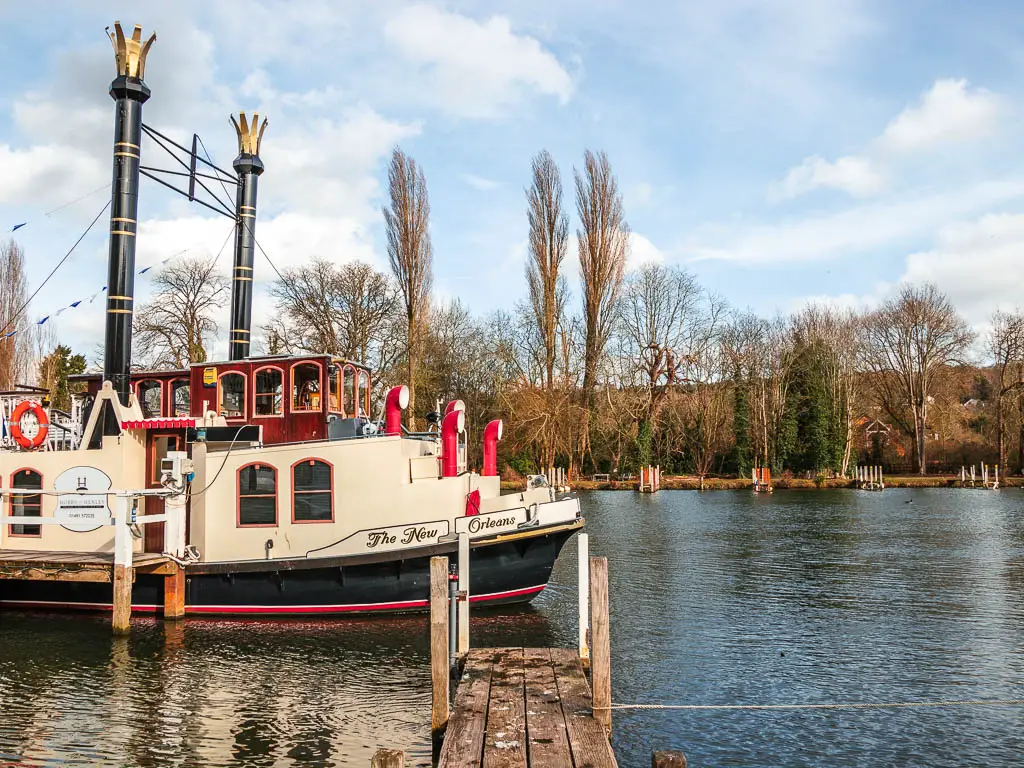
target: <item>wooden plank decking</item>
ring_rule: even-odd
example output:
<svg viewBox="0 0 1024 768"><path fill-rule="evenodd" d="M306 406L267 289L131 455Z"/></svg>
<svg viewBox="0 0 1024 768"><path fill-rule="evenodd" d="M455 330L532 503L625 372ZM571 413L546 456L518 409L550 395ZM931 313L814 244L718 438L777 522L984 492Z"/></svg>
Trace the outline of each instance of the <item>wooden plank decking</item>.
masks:
<svg viewBox="0 0 1024 768"><path fill-rule="evenodd" d="M0 549L0 579L103 582L110 583L113 579L114 553L36 551L26 550ZM134 572L164 575L174 574L179 567L165 555L150 553L134 553L132 560Z"/></svg>
<svg viewBox="0 0 1024 768"><path fill-rule="evenodd" d="M593 716L590 689L576 653L568 649L528 648L473 649L468 654L441 751L438 768L473 766L481 768L585 768L615 768L616 762L605 729Z"/></svg>

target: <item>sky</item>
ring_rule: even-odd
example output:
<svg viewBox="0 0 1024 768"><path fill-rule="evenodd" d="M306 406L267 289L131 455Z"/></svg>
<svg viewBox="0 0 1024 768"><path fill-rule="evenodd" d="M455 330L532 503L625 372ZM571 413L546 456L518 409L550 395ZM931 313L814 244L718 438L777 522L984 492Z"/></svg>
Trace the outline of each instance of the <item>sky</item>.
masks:
<svg viewBox="0 0 1024 768"><path fill-rule="evenodd" d="M631 234L630 268L650 260L683 266L734 306L768 315L793 311L811 300L867 309L886 299L905 281L934 281L979 331L995 309L1017 308L1024 285L1024 156L1016 149L1024 111L1024 18L1013 3L857 0L725 0L693 2L534 0L474 2L183 0L173 3L0 3L0 235L27 221L14 235L27 254L31 290L36 289L107 201L111 168L114 56L103 29L115 20L158 33L145 70L152 96L144 108L144 122L185 145L197 132L217 164L227 169L238 150L229 114L256 110L270 119L263 141L257 237L279 270L320 255L340 263L359 259L387 269L382 214L388 156L399 145L423 166L430 194L436 295L460 299L478 314L512 307L524 297L527 224L525 194L533 154L548 149L561 168L567 195L586 149L605 150L619 181ZM226 276L230 271L232 222L142 179L137 270L186 255L219 256ZM54 312L101 289L106 279L107 221L104 216L31 304L32 319L49 316L59 339L90 355L102 339L103 301ZM265 289L275 274L265 258L257 254L254 332L274 311ZM169 169L174 162L147 139L142 162ZM137 303L151 292L151 272L136 278ZM576 253L566 261L574 285ZM213 355L227 354L223 337Z"/></svg>

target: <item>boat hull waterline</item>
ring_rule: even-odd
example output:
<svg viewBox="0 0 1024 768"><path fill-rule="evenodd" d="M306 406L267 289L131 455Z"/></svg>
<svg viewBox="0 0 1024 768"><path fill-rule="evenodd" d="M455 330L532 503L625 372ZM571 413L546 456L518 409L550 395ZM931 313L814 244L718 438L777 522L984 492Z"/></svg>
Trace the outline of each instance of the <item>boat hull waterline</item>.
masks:
<svg viewBox="0 0 1024 768"><path fill-rule="evenodd" d="M356 558L328 559L322 564L309 560L301 562L206 563L186 568L186 616L213 616L289 617L425 611L429 606L429 560L432 555L446 554L455 559L455 544L389 553L394 557L363 563ZM528 537L498 537L492 541L474 542L470 555L470 603L491 606L528 602L544 591L557 557L566 541L583 525L582 519L574 523L530 532ZM10 609L111 611L109 583L42 581L7 581L0 583L0 606ZM163 607L163 577L138 573L133 588L132 609L139 612L161 612Z"/></svg>

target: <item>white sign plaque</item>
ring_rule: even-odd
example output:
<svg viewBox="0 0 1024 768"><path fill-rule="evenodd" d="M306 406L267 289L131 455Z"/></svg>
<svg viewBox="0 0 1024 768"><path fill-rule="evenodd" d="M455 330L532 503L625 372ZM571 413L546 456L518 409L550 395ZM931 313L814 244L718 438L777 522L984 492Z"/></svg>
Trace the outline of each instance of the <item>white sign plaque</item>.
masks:
<svg viewBox="0 0 1024 768"><path fill-rule="evenodd" d="M89 532L107 524L111 515L105 494L92 495L84 493L80 495L66 495L58 496L58 502L54 515L65 529L77 532ZM60 491L105 491L111 489L111 480L105 473L95 467L85 466L71 467L59 475L54 482L54 489Z"/></svg>

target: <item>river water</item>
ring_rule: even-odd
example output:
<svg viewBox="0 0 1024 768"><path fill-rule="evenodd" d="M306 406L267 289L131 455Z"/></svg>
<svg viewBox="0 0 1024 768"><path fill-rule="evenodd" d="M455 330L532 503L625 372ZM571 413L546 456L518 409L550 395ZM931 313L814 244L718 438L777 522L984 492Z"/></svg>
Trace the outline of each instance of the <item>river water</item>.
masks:
<svg viewBox="0 0 1024 768"><path fill-rule="evenodd" d="M745 492L584 493L592 552L609 557L614 702L708 705L1024 699L1024 491L889 490L881 494L855 491L783 491L761 497ZM188 622L179 626L138 618L127 641L112 639L104 618L0 612L0 766L367 766L377 746L406 749L410 765L429 765L430 673L425 616L302 622ZM682 748L692 766L1007 766L1024 764L1024 706L916 709L828 710L636 710L615 712L613 741L621 766L649 766L651 748ZM473 645L575 645L575 542L568 543L549 587L531 606L473 615Z"/></svg>

